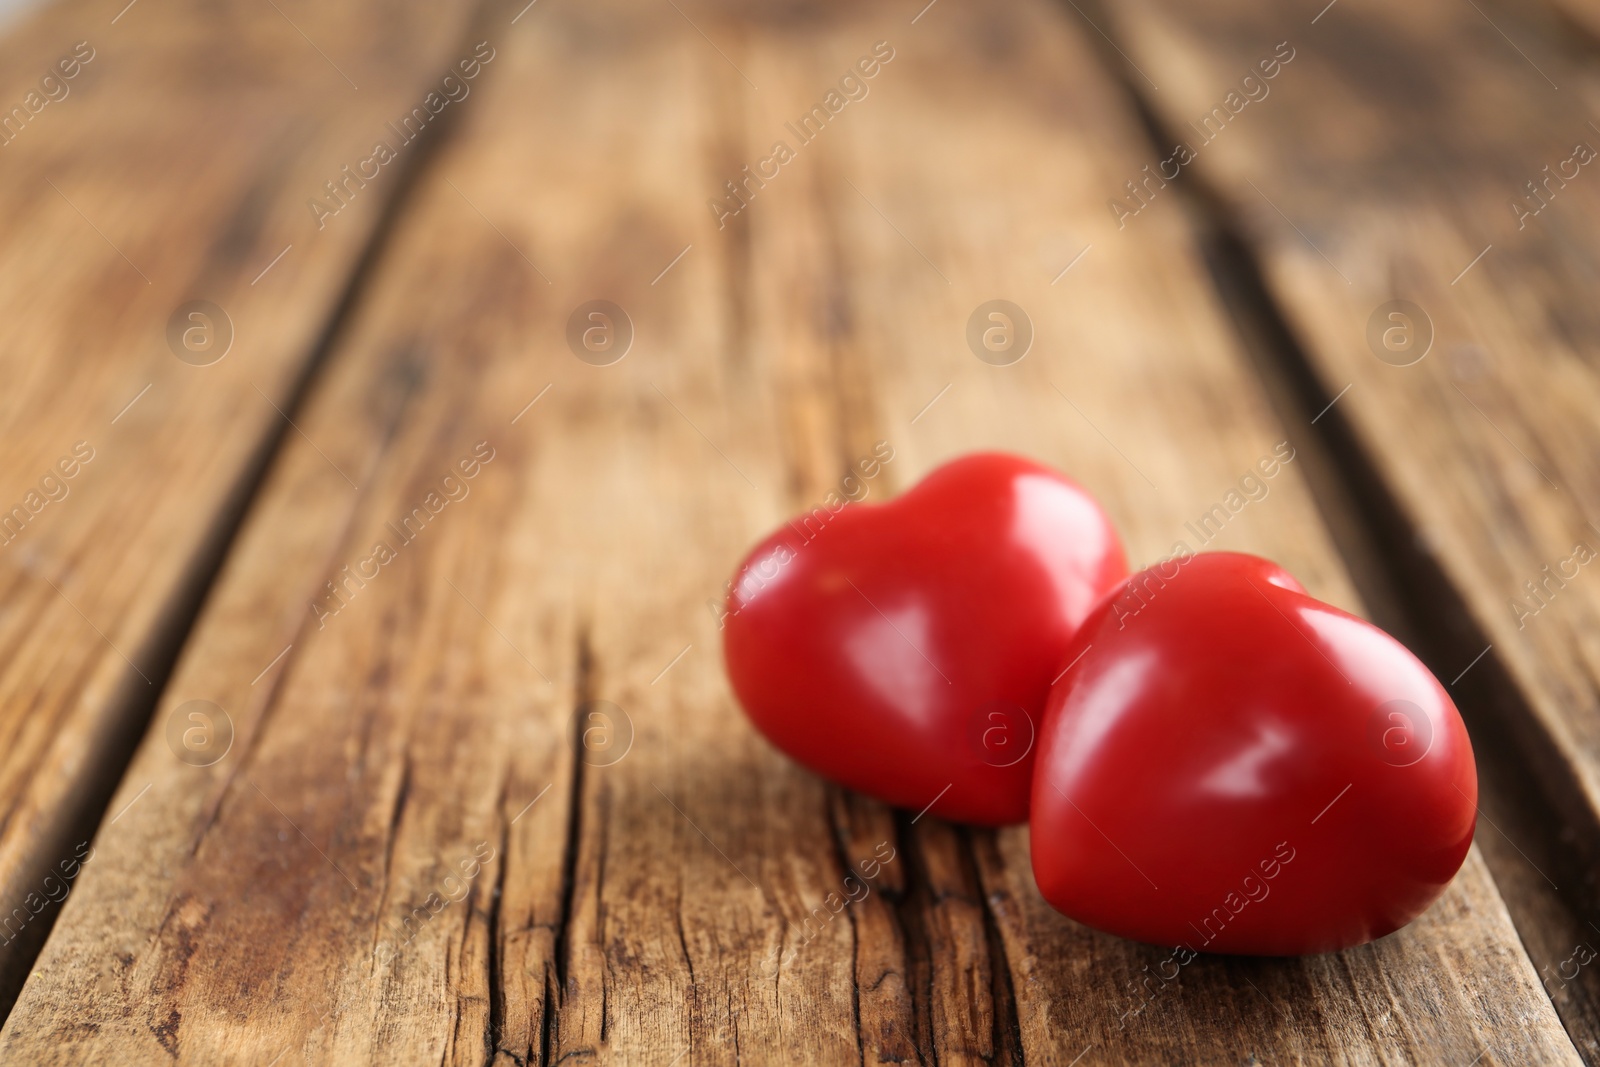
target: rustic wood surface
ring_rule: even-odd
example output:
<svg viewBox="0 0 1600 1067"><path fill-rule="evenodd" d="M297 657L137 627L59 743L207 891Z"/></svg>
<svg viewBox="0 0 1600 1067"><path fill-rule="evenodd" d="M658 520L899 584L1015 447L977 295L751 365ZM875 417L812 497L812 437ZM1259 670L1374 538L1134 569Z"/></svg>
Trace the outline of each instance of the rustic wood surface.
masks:
<svg viewBox="0 0 1600 1067"><path fill-rule="evenodd" d="M124 9L126 1L52 7L17 26L0 45L0 97L8 125L0 127L0 321L6 325L0 360L0 507L8 524L0 532L0 734L6 741L0 760L0 900L20 905L90 837L260 468L287 429L284 417L400 177L375 184L319 232L304 204L369 135L421 93L450 40L466 33L461 15L424 4L381 5L390 30L379 40L350 31L375 17L380 5L249 7L175 2ZM58 909L30 908L0 939L0 1003L8 1004ZM193 299L222 307L209 352L197 333L190 359L204 361L231 335L227 358L206 367L179 360L168 341L169 319ZM306 38L345 41L335 68Z"/></svg>
<svg viewBox="0 0 1600 1067"><path fill-rule="evenodd" d="M1356 0L1325 11L1281 10L1264 19L1258 3L1188 5L1120 0L1107 6L1108 28L1161 89L1144 94L1172 137L1199 142L1193 123L1282 40L1297 52L1266 98L1243 109L1192 166L1258 258L1269 295L1280 306L1325 404L1339 398L1326 420L1379 515L1389 555L1401 565L1438 674L1452 683L1476 733L1490 779L1535 781L1542 796L1508 799L1488 788L1479 834L1532 957L1584 1056L1600 1058L1600 975L1571 963L1600 945L1600 849L1600 585L1590 564L1600 552L1600 455L1594 444L1600 406L1600 323L1591 294L1600 269L1600 187L1586 165L1562 163L1600 150L1590 101L1600 87L1594 43L1536 5L1480 7L1428 1L1397 11ZM1433 341L1384 363L1368 345L1368 321L1396 298L1422 308ZM1501 765L1502 743L1516 748L1522 771ZM1149 90L1132 66L1122 66L1130 88ZM1526 817L1537 802L1549 816Z"/></svg>
<svg viewBox="0 0 1600 1067"><path fill-rule="evenodd" d="M1542 890L1504 839L1486 833L1443 899L1412 926L1363 949L1300 960L1200 959L1154 989L1144 979L1169 953L1087 930L1047 908L1031 881L1025 830L971 831L845 793L791 764L749 729L722 678L714 604L743 548L790 512L819 503L863 456L892 449L868 499L898 491L953 454L995 446L1063 467L1106 501L1139 564L1167 555L1200 515L1285 440L1297 456L1208 546L1276 557L1318 595L1352 610L1416 598L1370 563L1405 558L1349 491L1386 495L1434 545L1440 573L1508 678L1483 694L1527 754L1488 754L1484 806L1530 818L1514 788L1536 772L1570 832L1587 829L1586 798L1595 707L1574 699L1586 637L1579 578L1521 643L1491 616L1567 515L1450 389L1446 307L1539 351L1528 376L1467 380L1580 501L1593 482L1581 285L1589 256L1550 230L1515 269L1488 257L1450 291L1462 224L1391 186L1395 171L1489 190L1558 106L1520 93L1483 36L1428 5L1396 14L1346 0L1317 22L1339 46L1300 52L1198 165L1208 184L1120 221L1105 206L1156 152L1135 108L1136 79L1102 27L1160 79L1151 107L1197 112L1282 36L1241 0L1189 18L1147 8L896 6L546 3L453 14L215 8L209 19L149 3L125 11L127 69L165 70L170 99L229 129L194 215L181 215L176 155L96 136L129 123L114 77L43 111L62 168L126 214L117 244L165 272L108 315L102 278L124 261L106 246L47 272L36 261L78 215L28 219L0 259L20 325L98 348L81 363L41 362L19 336L4 447L30 473L156 365L164 377L113 429L121 434L9 550L7 700L7 904L73 852L71 803L99 823L46 945L0 958L0 980L27 981L0 1034L5 1063L234 1063L1559 1063L1590 1055L1583 982L1547 979L1579 910L1572 893ZM1466 151L1447 92L1413 93L1415 148L1347 204L1295 119L1362 104L1360 130L1400 124L1371 82L1371 41L1394 29L1426 54L1479 64L1460 76L1513 120ZM1273 215L1242 229L1323 387L1342 373L1341 438L1282 398L1205 251L1241 175L1319 222L1311 238L1336 262L1370 260L1349 294ZM308 225L304 200L483 40L494 52L433 151L360 192L306 250L251 278ZM233 258L207 292L257 325L188 395L160 333L215 247ZM881 69L738 213L707 208L875 46ZM1401 372L1365 351L1364 322L1397 278L1436 316L1439 352ZM1037 336L1027 358L1003 368L978 361L962 338L972 308L999 295L1026 308ZM572 310L600 298L627 309L633 346L608 367L579 360L566 339ZM45 12L0 46L12 71L50 63L83 10ZM32 573L45 573L135 661L156 671L141 698L91 629ZM268 218L243 255L225 239L229 206L250 195ZM876 855L872 892L832 918L823 901ZM1568 229L1595 217L1577 182L1561 194ZM278 122L308 132L292 152L260 134ZM0 177L37 198L45 163ZM1448 651L1455 631L1422 611L1420 631Z"/></svg>

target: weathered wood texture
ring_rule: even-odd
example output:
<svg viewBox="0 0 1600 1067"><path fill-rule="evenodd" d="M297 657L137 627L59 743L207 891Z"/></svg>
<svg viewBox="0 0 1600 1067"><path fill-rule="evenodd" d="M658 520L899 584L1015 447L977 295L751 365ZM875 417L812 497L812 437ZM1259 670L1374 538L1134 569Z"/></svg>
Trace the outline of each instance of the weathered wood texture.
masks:
<svg viewBox="0 0 1600 1067"><path fill-rule="evenodd" d="M260 465L286 424L278 408L290 403L407 160L398 161L319 231L306 202L427 90L451 40L465 33L462 13L427 4L141 4L109 1L51 7L15 28L0 48L0 320L6 326L0 360L0 713L0 900L7 918L0 941L0 1001L6 1003L57 909L42 902L94 823L158 693L159 683ZM181 305L199 298L224 308L209 345L200 333L173 349L168 326ZM191 365L222 352L225 331L232 349L214 366Z"/></svg>
<svg viewBox="0 0 1600 1067"><path fill-rule="evenodd" d="M1387 550L1413 576L1416 613L1435 638L1437 670L1462 695L1486 762L1521 761L1552 815L1530 821L1487 796L1479 834L1544 982L1585 1057L1600 1058L1600 976L1575 961L1595 957L1600 849L1600 583L1591 564L1600 554L1600 456L1594 444L1600 400L1600 322L1592 292L1600 270L1600 185L1592 173L1600 141L1590 104L1597 89L1595 40L1570 32L1539 5L1420 3L1398 8L1351 0L1324 11L1238 1L1204 6L1117 0L1107 26L1128 54L1127 82L1200 157L1191 165L1258 256L1269 293L1278 302L1331 409L1327 417L1387 519ZM1245 104L1219 134L1196 126L1281 41L1296 53L1261 100ZM1422 308L1432 343L1379 359L1369 322L1398 326L1379 309L1398 298ZM1129 233L1173 210L1174 193L1152 187L1149 206L1124 220Z"/></svg>
<svg viewBox="0 0 1600 1067"><path fill-rule="evenodd" d="M1168 954L1081 928L1047 908L1032 885L1023 830L979 834L838 792L773 752L740 716L721 674L714 604L745 545L792 510L817 504L881 440L894 454L869 489L876 500L962 450L1000 446L1067 468L1108 503L1139 562L1158 558L1290 432L1276 421L1210 288L1186 220L1170 214L1118 233L1102 201L1147 152L1127 101L1068 16L1041 0L1000 10L797 8L774 12L597 4L494 10L483 28L498 56L461 113L461 129L420 178L246 519L45 951L0 1036L7 1062L889 1063L1316 1062L1572 1062L1577 1059L1476 850L1441 903L1410 928L1363 950L1299 961L1198 961L1154 989L1140 985ZM1276 556L1321 596L1360 608L1294 462L1209 544ZM1027 358L1003 368L978 361L962 340L973 307L998 295L1026 307L1038 335ZM594 367L567 349L568 315L596 297L625 306L637 335L622 362ZM180 761L166 725L192 699L219 704L235 731L226 756L205 767ZM894 51L857 99L803 147L787 129L882 40ZM723 227L707 206L780 138L797 152ZM827 903L854 870L873 890L835 915ZM415 538L395 531L433 492L438 509Z"/></svg>
<svg viewBox="0 0 1600 1067"><path fill-rule="evenodd" d="M949 46L906 51L919 92L896 95L886 87L882 111L863 110L861 166L872 177L852 179L969 292L956 308L1002 292L1031 309L1046 348L969 392L957 386L916 426L923 436L945 433L935 455L994 442L1046 456L1087 477L1125 526L1136 559L1150 561L1189 536L1183 525L1214 503L1281 435L1226 342L1181 218L1169 215L1144 232L1118 230L1104 207L1105 191L1137 173L1147 151L1121 101L1102 84L1089 48L1067 41L1046 14L1013 22L936 8L916 28L948 32ZM1452 1059L1509 1062L1570 1054L1516 945L1501 942L1510 925L1477 860L1423 924L1367 950L1292 963L1207 962L1205 976L1167 984L1123 1030L1118 1019L1146 998L1138 982L1166 956L1072 927L1040 904L1027 872L1022 834L1000 840L1008 877L987 877L986 888L1015 903L997 917L1013 966L1028 1060L1068 1062L1087 1047L1086 1059L1225 1061L1237 1059ZM1288 479L1254 510L1246 509L1210 547L1241 547L1283 560L1331 600L1351 602L1298 482ZM864 302L880 323L866 349L917 354L907 364L925 385L892 405L910 413L942 385L931 352L947 352L951 376L987 370L942 338L962 317L946 313L943 325L875 262L862 277L883 279ZM1077 238L1048 265L1025 257L1065 231ZM1038 432L1052 411L1083 436L1065 441ZM1093 248L1059 283L1048 284L1085 244ZM1317 1004L1315 1023L1267 1008L1270 1000L1291 1013ZM1531 1007L1540 1023L1522 1031L1506 1025ZM898 382L885 372L877 391L892 397ZM887 245L903 255L904 245L892 231L881 231ZM1515 988L1521 1005L1509 1011L1502 997ZM1083 413L1062 406L1053 382ZM1091 455L1111 463L1098 478ZM996 394L1004 381L1021 395ZM1015 129L1020 114L1039 123ZM890 212L892 201L915 222Z"/></svg>

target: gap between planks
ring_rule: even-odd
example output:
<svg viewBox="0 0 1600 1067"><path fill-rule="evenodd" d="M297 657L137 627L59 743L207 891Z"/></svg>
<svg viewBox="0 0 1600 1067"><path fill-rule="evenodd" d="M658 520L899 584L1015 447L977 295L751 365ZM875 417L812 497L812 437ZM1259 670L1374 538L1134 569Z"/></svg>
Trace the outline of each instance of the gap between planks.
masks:
<svg viewBox="0 0 1600 1067"><path fill-rule="evenodd" d="M1491 637L1477 622L1437 557L1420 549L1407 510L1336 403L1350 387L1336 393L1327 387L1265 279L1262 261L1208 171L1189 166L1171 185L1173 198L1193 223L1215 288L1285 428L1302 427L1307 476L1319 511L1375 622L1401 639L1445 685L1471 728L1480 777L1479 828L1491 827L1484 857L1529 958L1537 963L1528 930L1538 924L1571 944L1600 934L1587 918L1593 866L1600 861L1600 824L1575 778L1535 769L1571 766L1547 733L1532 726L1537 720L1531 703L1492 651ZM1158 112L1149 93L1098 41L1102 69L1119 86L1140 118L1151 150L1184 140ZM1541 986L1575 1045L1586 1050L1600 1023L1596 1006L1583 998L1556 998L1546 982ZM1600 38L1581 36L1590 55L1600 55ZM1098 21L1104 16L1100 1L1085 2Z"/></svg>

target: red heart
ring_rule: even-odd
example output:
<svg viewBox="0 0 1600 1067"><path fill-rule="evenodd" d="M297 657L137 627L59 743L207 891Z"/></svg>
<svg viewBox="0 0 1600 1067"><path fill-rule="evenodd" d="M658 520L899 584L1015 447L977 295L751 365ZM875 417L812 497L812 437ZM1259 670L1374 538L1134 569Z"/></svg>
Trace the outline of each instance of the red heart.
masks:
<svg viewBox="0 0 1600 1067"><path fill-rule="evenodd" d="M1415 918L1441 893L1468 853L1475 824L1477 781L1471 746L1459 714L1443 687L1404 646L1373 625L1310 597L1292 577L1271 562L1238 553L1181 556L1135 575L1086 620L1068 656L1083 656L1051 691L1040 738L1032 807L1032 861L1039 889L1053 906L1081 922L1136 940L1209 952L1284 955L1337 950L1381 937Z"/></svg>
<svg viewBox="0 0 1600 1067"><path fill-rule="evenodd" d="M790 521L755 548L734 574L725 615L724 652L729 678L752 721L773 743L802 763L836 782L913 811L927 807L942 818L996 826L1027 818L1035 725L1072 635L1099 598L1127 574L1123 550L1107 516L1092 497L1064 476L1026 459L979 453L946 464L893 502L817 510Z"/></svg>

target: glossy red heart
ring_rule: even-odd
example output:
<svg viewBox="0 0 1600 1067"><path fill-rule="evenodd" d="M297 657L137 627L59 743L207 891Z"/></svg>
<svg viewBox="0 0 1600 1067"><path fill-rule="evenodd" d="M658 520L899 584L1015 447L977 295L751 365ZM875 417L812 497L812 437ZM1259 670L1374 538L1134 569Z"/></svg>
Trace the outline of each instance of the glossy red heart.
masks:
<svg viewBox="0 0 1600 1067"><path fill-rule="evenodd" d="M1470 742L1458 712L1442 686L1404 646L1373 625L1313 598L1275 563L1236 553L1211 553L1176 558L1135 575L1086 620L1069 655L1081 657L1052 689L1041 730L1031 818L1032 861L1039 889L1054 907L1083 923L1135 940L1208 952L1275 955L1315 953L1356 945L1387 934L1418 916L1441 892L1465 859L1475 826L1477 779Z"/></svg>
<svg viewBox="0 0 1600 1067"><path fill-rule="evenodd" d="M724 619L724 653L729 678L750 719L775 745L808 767L843 785L911 810L927 808L942 818L996 826L1027 818L1034 736L1049 686L1064 664L1062 654L1092 605L1128 573L1120 541L1100 505L1073 481L1032 461L1001 454L976 454L940 466L910 491L884 504L851 504L795 517L756 547L734 574Z"/></svg>

